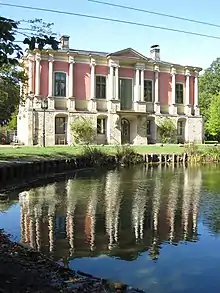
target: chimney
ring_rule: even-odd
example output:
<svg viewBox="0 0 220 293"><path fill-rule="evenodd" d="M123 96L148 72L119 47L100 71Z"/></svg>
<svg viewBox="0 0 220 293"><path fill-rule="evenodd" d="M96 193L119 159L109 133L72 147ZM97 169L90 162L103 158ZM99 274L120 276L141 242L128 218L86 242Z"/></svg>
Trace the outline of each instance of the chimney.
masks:
<svg viewBox="0 0 220 293"><path fill-rule="evenodd" d="M69 50L69 38L71 37L64 35L62 37L61 35L60 41L61 45L61 49L64 50Z"/></svg>
<svg viewBox="0 0 220 293"><path fill-rule="evenodd" d="M150 56L153 60L157 61L160 61L160 49L159 45L154 45L150 47Z"/></svg>

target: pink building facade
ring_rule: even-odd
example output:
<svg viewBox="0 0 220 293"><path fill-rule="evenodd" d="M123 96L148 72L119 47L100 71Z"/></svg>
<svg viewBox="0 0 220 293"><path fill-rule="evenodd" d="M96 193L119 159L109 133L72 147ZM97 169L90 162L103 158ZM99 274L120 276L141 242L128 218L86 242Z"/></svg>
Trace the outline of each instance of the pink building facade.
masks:
<svg viewBox="0 0 220 293"><path fill-rule="evenodd" d="M71 125L75 119L89 119L97 132L93 144L119 144L126 143L138 145L160 142L159 125L164 118L171 118L177 129L176 139L180 142L203 142L203 120L199 113L198 100L198 76L201 68L189 66L184 66L161 61L160 56L160 50L158 46L152 46L149 53L150 57L145 56L130 48L112 53L82 51L84 50L74 50L69 48L69 37L63 36L61 40L61 47L59 51L45 50L41 52L35 51L25 57L24 62L28 75L28 85L26 89L26 100L20 107L18 118L18 139L26 145L41 145L45 139L45 145L67 144L72 145L74 141L71 131ZM46 109L42 109L42 100L47 102Z"/></svg>

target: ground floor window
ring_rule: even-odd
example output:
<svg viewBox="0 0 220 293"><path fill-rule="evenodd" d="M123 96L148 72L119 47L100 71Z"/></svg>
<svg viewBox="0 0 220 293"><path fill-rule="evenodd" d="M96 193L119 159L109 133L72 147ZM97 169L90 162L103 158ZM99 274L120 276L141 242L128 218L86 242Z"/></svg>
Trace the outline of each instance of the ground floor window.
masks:
<svg viewBox="0 0 220 293"><path fill-rule="evenodd" d="M106 132L106 118L98 118L97 121L97 134L105 134Z"/></svg>
<svg viewBox="0 0 220 293"><path fill-rule="evenodd" d="M152 133L151 129L152 121L151 120L147 120L147 135L151 135L151 131Z"/></svg>
<svg viewBox="0 0 220 293"><path fill-rule="evenodd" d="M178 136L182 136L184 133L184 121L178 121L177 126L177 134Z"/></svg>

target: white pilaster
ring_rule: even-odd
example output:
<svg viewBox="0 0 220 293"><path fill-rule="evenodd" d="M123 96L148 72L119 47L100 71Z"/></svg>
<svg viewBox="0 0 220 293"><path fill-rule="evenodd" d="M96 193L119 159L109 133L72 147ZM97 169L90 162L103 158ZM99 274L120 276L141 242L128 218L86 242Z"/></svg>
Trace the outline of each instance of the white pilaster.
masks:
<svg viewBox="0 0 220 293"><path fill-rule="evenodd" d="M118 100L119 98L119 68L117 65L115 68L115 99Z"/></svg>
<svg viewBox="0 0 220 293"><path fill-rule="evenodd" d="M40 66L41 56L38 52L35 57L36 63L36 70L35 75L36 73L35 80L35 95L38 96L40 95Z"/></svg>
<svg viewBox="0 0 220 293"><path fill-rule="evenodd" d="M198 103L198 77L199 75L197 71L195 71L194 86L194 102L195 116L199 116L200 114Z"/></svg>
<svg viewBox="0 0 220 293"><path fill-rule="evenodd" d="M114 69L110 61L109 66L109 79L108 86L109 100L115 99L114 98L114 93L113 89L114 89L113 85L114 75Z"/></svg>
<svg viewBox="0 0 220 293"><path fill-rule="evenodd" d="M96 63L94 59L92 58L91 57L91 61L90 66L91 66L90 83L90 99L88 103L88 110L92 112L96 112L97 111L95 95L96 95L95 92L95 69Z"/></svg>
<svg viewBox="0 0 220 293"><path fill-rule="evenodd" d="M172 85L172 86L171 103L169 107L169 114L174 115L178 114L177 113L177 109L175 101L176 95L176 69L172 67L171 69Z"/></svg>
<svg viewBox="0 0 220 293"><path fill-rule="evenodd" d="M91 64L90 62L91 69L90 84L90 99L94 99L95 97L95 69L96 63L94 59L91 59Z"/></svg>
<svg viewBox="0 0 220 293"><path fill-rule="evenodd" d="M154 67L155 76L154 85L154 110L156 114L159 114L160 113L160 109L159 94L159 68L156 64Z"/></svg>
<svg viewBox="0 0 220 293"><path fill-rule="evenodd" d="M144 69L142 69L141 72L141 101L144 102Z"/></svg>
<svg viewBox="0 0 220 293"><path fill-rule="evenodd" d="M69 56L69 97L73 97L74 96L73 92L74 93L73 85L74 87L73 81L74 75L73 77L74 73L74 58L71 56Z"/></svg>
<svg viewBox="0 0 220 293"><path fill-rule="evenodd" d="M53 96L53 65L54 59L52 54L49 54L49 56L48 60L49 64L47 65L49 65L48 80L48 96L51 97Z"/></svg>
<svg viewBox="0 0 220 293"><path fill-rule="evenodd" d="M33 55L29 55L28 68L28 94L32 94L33 92L33 64L34 58L33 60Z"/></svg>
<svg viewBox="0 0 220 293"><path fill-rule="evenodd" d="M139 68L136 68L136 72L135 83L135 93L136 91L135 100L136 102L140 100L140 90L139 92L140 86L140 79L139 81L140 73Z"/></svg>
<svg viewBox="0 0 220 293"><path fill-rule="evenodd" d="M185 115L191 115L191 111L190 98L190 70L186 69L185 71L186 81L186 85L185 94L186 92L185 99Z"/></svg>

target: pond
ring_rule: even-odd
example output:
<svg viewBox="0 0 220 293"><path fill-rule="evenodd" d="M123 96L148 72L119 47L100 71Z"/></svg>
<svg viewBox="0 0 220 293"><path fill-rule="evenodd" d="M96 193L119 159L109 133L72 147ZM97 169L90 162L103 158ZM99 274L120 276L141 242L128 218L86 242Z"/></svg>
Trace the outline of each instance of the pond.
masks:
<svg viewBox="0 0 220 293"><path fill-rule="evenodd" d="M10 233L15 240L28 244L38 250L52 255L54 259L73 269L79 270L105 278L123 282L147 291L153 293L161 292L166 293L182 292L186 293L219 292L220 288L219 270L220 266L220 167L212 166L204 167L178 167L137 167L111 171L89 170L81 171L69 178L11 195L9 203L0 203L0 210L4 211L0 216L0 226Z"/></svg>

